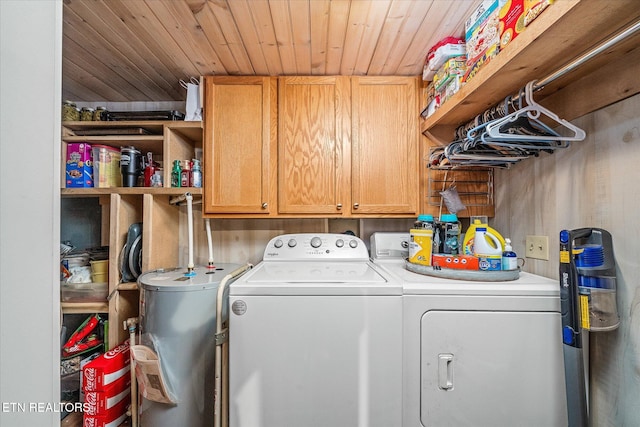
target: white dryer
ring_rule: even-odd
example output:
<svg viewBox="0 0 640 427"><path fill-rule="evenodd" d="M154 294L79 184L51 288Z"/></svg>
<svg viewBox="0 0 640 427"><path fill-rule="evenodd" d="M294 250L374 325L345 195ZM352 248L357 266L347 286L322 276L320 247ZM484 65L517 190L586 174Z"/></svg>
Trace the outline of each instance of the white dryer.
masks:
<svg viewBox="0 0 640 427"><path fill-rule="evenodd" d="M402 343L401 286L370 261L367 249L362 240L354 236L337 234L299 234L278 236L268 243L261 263L229 286L230 313L229 334L229 423L233 427L400 427L402 415Z"/></svg>
<svg viewBox="0 0 640 427"><path fill-rule="evenodd" d="M522 272L516 281L492 282L444 279L411 272L406 267L408 233L374 233L371 239L372 259L403 284L403 427L442 426L504 427L513 426L549 427L567 425L559 293L559 284L554 280Z"/></svg>

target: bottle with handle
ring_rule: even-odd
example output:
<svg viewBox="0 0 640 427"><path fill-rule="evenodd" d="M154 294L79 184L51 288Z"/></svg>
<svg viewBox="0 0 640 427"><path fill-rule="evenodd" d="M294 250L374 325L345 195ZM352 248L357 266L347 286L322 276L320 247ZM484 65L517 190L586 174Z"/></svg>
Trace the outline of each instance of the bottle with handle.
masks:
<svg viewBox="0 0 640 427"><path fill-rule="evenodd" d="M502 256L502 246L500 240L492 234L487 234L487 229L484 227L477 227L473 247L474 255L479 258L479 266L480 270L492 271L501 270L502 266L501 262Z"/></svg>

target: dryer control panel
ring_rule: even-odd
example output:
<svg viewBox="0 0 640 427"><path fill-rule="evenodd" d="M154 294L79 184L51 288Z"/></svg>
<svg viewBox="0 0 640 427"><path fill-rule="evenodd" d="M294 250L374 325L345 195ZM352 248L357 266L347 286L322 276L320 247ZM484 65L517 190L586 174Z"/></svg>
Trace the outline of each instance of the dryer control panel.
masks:
<svg viewBox="0 0 640 427"><path fill-rule="evenodd" d="M282 235L272 238L266 247L263 258L264 261L273 260L283 261L308 260L347 260L352 261L357 260L368 261L369 257L368 251L363 241L359 238L355 236L346 234L324 233L302 233L300 234L288 234Z"/></svg>

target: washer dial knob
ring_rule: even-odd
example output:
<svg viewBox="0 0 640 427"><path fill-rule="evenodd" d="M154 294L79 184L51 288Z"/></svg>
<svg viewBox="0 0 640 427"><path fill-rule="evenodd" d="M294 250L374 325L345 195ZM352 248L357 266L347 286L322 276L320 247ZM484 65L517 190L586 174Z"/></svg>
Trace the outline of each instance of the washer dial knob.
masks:
<svg viewBox="0 0 640 427"><path fill-rule="evenodd" d="M317 248L321 246L322 242L322 240L318 237L313 237L310 243L313 248Z"/></svg>

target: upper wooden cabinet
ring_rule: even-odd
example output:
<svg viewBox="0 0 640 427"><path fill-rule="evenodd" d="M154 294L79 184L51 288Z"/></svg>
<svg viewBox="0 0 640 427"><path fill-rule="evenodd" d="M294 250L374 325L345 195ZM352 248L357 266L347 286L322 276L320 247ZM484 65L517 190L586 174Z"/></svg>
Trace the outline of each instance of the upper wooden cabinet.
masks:
<svg viewBox="0 0 640 427"><path fill-rule="evenodd" d="M279 81L279 174L278 178L279 210L281 214L319 214L343 216L412 216L418 213L419 176L418 163L419 154L418 100L418 80L410 77L283 77Z"/></svg>
<svg viewBox="0 0 640 427"><path fill-rule="evenodd" d="M279 130L278 141L278 200L280 213L289 214L342 215L350 204L349 173L350 90L348 77L340 76L329 77L280 77L279 82L278 115Z"/></svg>
<svg viewBox="0 0 640 427"><path fill-rule="evenodd" d="M203 207L204 217L212 214L254 214L267 215L277 213L276 200L276 186L277 124L276 119L277 79L267 77L219 77L211 76L204 79L205 90L204 115L204 141L203 148L204 170Z"/></svg>
<svg viewBox="0 0 640 427"><path fill-rule="evenodd" d="M352 111L351 142L351 192L352 196L351 211L352 215L399 215L412 216L418 213L419 205L419 149L418 98L418 79L410 77L353 77L351 81Z"/></svg>
<svg viewBox="0 0 640 427"><path fill-rule="evenodd" d="M419 209L419 168L418 79L411 77L361 77L333 76L303 77L205 77L204 157L204 216L231 217L275 216L282 217L320 217L415 216Z"/></svg>

